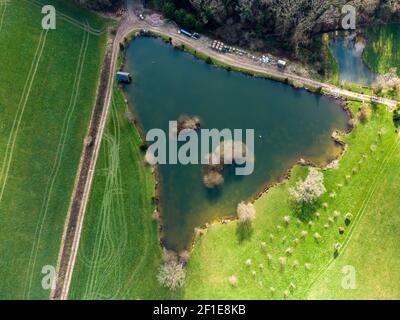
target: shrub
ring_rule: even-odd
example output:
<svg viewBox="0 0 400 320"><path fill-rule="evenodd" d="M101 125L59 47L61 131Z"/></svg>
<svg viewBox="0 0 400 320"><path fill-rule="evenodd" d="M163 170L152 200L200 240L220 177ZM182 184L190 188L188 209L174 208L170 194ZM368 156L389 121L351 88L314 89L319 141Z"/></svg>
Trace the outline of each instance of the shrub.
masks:
<svg viewBox="0 0 400 320"><path fill-rule="evenodd" d="M256 215L256 210L253 204L252 203L248 203L240 202L237 208L237 213L238 217L241 222L250 222L254 220Z"/></svg>
<svg viewBox="0 0 400 320"><path fill-rule="evenodd" d="M362 107L358 115L358 118L360 122L365 123L367 122L369 114L369 112L368 108L364 106L365 107Z"/></svg>
<svg viewBox="0 0 400 320"><path fill-rule="evenodd" d="M271 235L269 236L271 241L275 240L274 239L274 235L273 234L269 234Z"/></svg>
<svg viewBox="0 0 400 320"><path fill-rule="evenodd" d="M340 251L341 246L342 245L338 242L337 241L334 245L334 252L337 253L338 253L339 249Z"/></svg>
<svg viewBox="0 0 400 320"><path fill-rule="evenodd" d="M160 213L156 210L155 209L152 215L153 222L154 221L159 221L160 219Z"/></svg>
<svg viewBox="0 0 400 320"><path fill-rule="evenodd" d="M345 224L347 225L352 221L353 215L351 213L347 213L345 216Z"/></svg>
<svg viewBox="0 0 400 320"><path fill-rule="evenodd" d="M157 278L160 284L165 287L173 291L182 288L185 282L186 274L183 266L175 261L171 260L172 261L165 262L160 268Z"/></svg>
<svg viewBox="0 0 400 320"><path fill-rule="evenodd" d="M288 297L290 292L288 291L290 290L285 289L287 290L284 290L283 294L284 298L287 298Z"/></svg>
<svg viewBox="0 0 400 320"><path fill-rule="evenodd" d="M341 214L339 211L334 211L333 215L335 219L339 218Z"/></svg>
<svg viewBox="0 0 400 320"><path fill-rule="evenodd" d="M285 268L286 264L286 257L280 257L279 256L278 261L282 270Z"/></svg>
<svg viewBox="0 0 400 320"><path fill-rule="evenodd" d="M266 242L261 242L261 247L262 249L266 249L267 246Z"/></svg>
<svg viewBox="0 0 400 320"><path fill-rule="evenodd" d="M304 230L302 232L301 230L300 237L304 239L308 234L308 232Z"/></svg>
<svg viewBox="0 0 400 320"><path fill-rule="evenodd" d="M228 279L230 285L235 287L236 285L237 287L238 280L236 276L235 275L231 275Z"/></svg>
<svg viewBox="0 0 400 320"><path fill-rule="evenodd" d="M283 221L284 219L285 224L288 225L290 221L290 217L288 216L284 216Z"/></svg>
<svg viewBox="0 0 400 320"><path fill-rule="evenodd" d="M291 247L287 248L285 252L287 256L289 256L293 254L293 249L294 248Z"/></svg>
<svg viewBox="0 0 400 320"><path fill-rule="evenodd" d="M319 240L321 239L321 235L317 232L316 233L315 232L313 236L314 238L314 239L318 241Z"/></svg>

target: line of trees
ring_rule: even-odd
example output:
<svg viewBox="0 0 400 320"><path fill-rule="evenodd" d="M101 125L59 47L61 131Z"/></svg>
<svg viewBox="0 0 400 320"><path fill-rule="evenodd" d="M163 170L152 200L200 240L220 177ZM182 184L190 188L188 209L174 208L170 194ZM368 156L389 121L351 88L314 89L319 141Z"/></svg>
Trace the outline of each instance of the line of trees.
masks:
<svg viewBox="0 0 400 320"><path fill-rule="evenodd" d="M76 2L80 5L81 5L90 9L102 11L110 10L114 10L121 7L123 5L124 1L125 0L73 0Z"/></svg>
<svg viewBox="0 0 400 320"><path fill-rule="evenodd" d="M166 18L173 20L181 26L188 29L192 31L201 31L203 26L200 20L196 19L195 15L191 12L191 8L186 6L182 1L166 0L153 0L152 2L154 6L160 9Z"/></svg>

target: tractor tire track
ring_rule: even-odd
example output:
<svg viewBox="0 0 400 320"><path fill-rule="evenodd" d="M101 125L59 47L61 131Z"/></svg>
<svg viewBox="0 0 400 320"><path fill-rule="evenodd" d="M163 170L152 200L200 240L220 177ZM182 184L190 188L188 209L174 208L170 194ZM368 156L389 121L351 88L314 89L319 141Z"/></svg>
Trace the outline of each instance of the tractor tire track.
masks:
<svg viewBox="0 0 400 320"><path fill-rule="evenodd" d="M4 1L0 2L0 31L1 33L4 21L5 13L6 13L8 0L2 0Z"/></svg>
<svg viewBox="0 0 400 320"><path fill-rule="evenodd" d="M115 206L123 208L123 200L121 204L122 186L119 174L120 168L120 159L119 155L120 147L120 122L119 124L114 98L112 98L111 119L113 123L113 132L111 135L105 134L105 142L110 145L107 149L108 158L106 187L104 189L103 200L101 210L101 216L98 223L95 240L96 244L93 246L97 249L93 253L93 255L88 264L90 268L89 275L89 282L86 287L84 297L87 298L95 298L98 291L97 288L101 286L101 281L98 280L99 273L97 269L103 266L102 275L111 273L113 268L118 264L122 256L120 252L126 248L127 240L126 227L123 223L113 220L114 212L119 212L119 208L115 210ZM119 238L118 244L116 243L113 230L118 230L124 239ZM117 223L117 228L113 228L113 222ZM118 216L114 218L118 221ZM121 230L121 227L125 228L125 230Z"/></svg>
<svg viewBox="0 0 400 320"><path fill-rule="evenodd" d="M107 31L106 26L101 29L96 29L85 23L69 16L63 13L56 9L57 15L61 20L65 21L78 28L84 30L89 33L96 36L99 36L103 34ZM23 0L28 3L41 9L45 4L41 3L35 0Z"/></svg>
<svg viewBox="0 0 400 320"><path fill-rule="evenodd" d="M400 140L397 135L396 139L382 162L377 174L376 174L372 183L368 191L354 220L352 224L352 227L347 237L344 241L341 249L339 250L342 256L343 252L347 247L353 235L367 208L370 201L376 190L380 176L386 171L387 165L392 157L394 153L398 148L400 144ZM332 257L327 263L317 274L311 282L307 289L308 293L310 290L320 277L326 272L336 259Z"/></svg>
<svg viewBox="0 0 400 320"><path fill-rule="evenodd" d="M113 76L118 52L119 39L111 38L112 45L107 47L100 75L95 105L93 110L86 138L90 138L91 143L85 144L83 149L68 213L65 224L57 266L57 279L55 289L51 291L50 298L55 299L67 299L69 288L71 282L73 269L75 264L80 237L83 223L84 215L88 201L89 194L92 183L100 146L111 101L111 95L114 78Z"/></svg>
<svg viewBox="0 0 400 320"><path fill-rule="evenodd" d="M2 200L4 193L8 177L10 167L12 162L15 145L19 131L22 120L26 107L35 78L41 59L45 47L47 36L47 31L42 30L40 37L39 43L35 53L34 61L32 63L24 88L20 101L18 106L16 115L14 119L11 131L6 148L6 150L0 178L1 187L0 192L0 205Z"/></svg>
<svg viewBox="0 0 400 320"><path fill-rule="evenodd" d="M83 70L85 64L90 35L86 32L84 32L74 78L73 89L68 108L65 116L57 149L56 157L50 176L50 183L46 186L45 196L42 205L36 229L34 241L31 252L28 268L28 275L29 279L26 283L28 287L25 292L26 299L29 299L29 295L32 284L34 271L41 237L43 229L43 226L48 214L48 210L55 183L60 169L64 151L65 144L68 137L69 126L77 104L80 89L79 91Z"/></svg>

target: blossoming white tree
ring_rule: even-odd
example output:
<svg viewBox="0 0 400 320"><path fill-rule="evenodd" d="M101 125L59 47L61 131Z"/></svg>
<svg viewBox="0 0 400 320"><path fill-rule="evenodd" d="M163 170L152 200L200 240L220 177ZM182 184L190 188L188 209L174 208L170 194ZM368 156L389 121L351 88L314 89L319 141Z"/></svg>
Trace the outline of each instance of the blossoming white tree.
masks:
<svg viewBox="0 0 400 320"><path fill-rule="evenodd" d="M253 204L252 203L248 203L240 202L237 208L237 213L238 217L241 222L250 222L254 220L256 215L256 210Z"/></svg>
<svg viewBox="0 0 400 320"><path fill-rule="evenodd" d="M326 189L324 185L324 179L323 174L314 168L310 167L309 169L309 173L305 180L299 181L294 188L290 188L289 191L291 198L296 202L300 204L311 204L317 200L322 194L326 192Z"/></svg>
<svg viewBox="0 0 400 320"><path fill-rule="evenodd" d="M179 289L184 286L186 276L185 271L183 265L173 260L171 260L164 263L160 268L157 278L160 284L165 287L171 290L175 290Z"/></svg>

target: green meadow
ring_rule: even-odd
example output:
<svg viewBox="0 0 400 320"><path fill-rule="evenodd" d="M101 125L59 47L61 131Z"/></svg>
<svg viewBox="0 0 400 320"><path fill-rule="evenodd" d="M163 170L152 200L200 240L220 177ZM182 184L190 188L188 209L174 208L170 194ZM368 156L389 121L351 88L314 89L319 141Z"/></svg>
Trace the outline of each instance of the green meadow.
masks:
<svg viewBox="0 0 400 320"><path fill-rule="evenodd" d="M398 265L400 258L396 244L400 228L398 213L400 193L397 187L400 183L399 165L400 137L395 131L391 113L383 106L371 107L368 121L364 123L359 122L351 133L342 137L347 146L338 168L323 169L327 192L312 211L306 216L298 214L291 204L288 189L308 173L306 168L297 166L291 172L290 179L272 188L255 202L257 216L247 237L243 238L241 229L237 221L225 225L213 224L206 233L195 242L187 270L187 284L183 292L185 299L282 299L335 298L342 299L383 298L396 299L400 298L399 282L400 276ZM342 288L343 268L346 264L354 267L356 276L356 289L346 289ZM358 112L361 103L351 102L350 107L355 116ZM234 274L238 281L236 286L230 285L228 278ZM353 217L350 223L345 223L345 216L349 212ZM341 248L335 253L334 247L338 242ZM285 215L290 218L289 223L284 222Z"/></svg>
<svg viewBox="0 0 400 320"><path fill-rule="evenodd" d="M271 188L255 201L256 219L245 229L235 220L226 224L214 223L194 241L186 271L186 284L183 289L172 292L160 286L156 278L163 255L159 238L160 222L153 219L156 179L151 169L144 164L141 137L131 118L122 91L115 86L111 105L96 167L69 294L71 299L400 299L400 256L398 245L400 230L400 137L395 128L392 114L382 105L365 105L355 101L347 101L356 125L351 133L340 135L346 146L337 168L321 168L327 191L306 215L299 213L289 198L289 189L307 175L307 167L298 165L292 168L287 179ZM96 90L105 47L108 22L63 0L0 0L0 299L48 299L50 292L42 287L43 266L56 266L62 234L85 137L96 96ZM383 73L400 64L399 24L369 30L370 40L364 54L365 61L376 72ZM46 4L55 5L57 12L57 29L46 31L41 28L41 7ZM355 287L349 288L344 285L348 268L354 271ZM337 83L337 66L334 67L332 82ZM365 119L360 120L361 108L367 110ZM231 276L236 276L237 284L233 285L228 281ZM344 220L347 213L353 217L349 221Z"/></svg>
<svg viewBox="0 0 400 320"><path fill-rule="evenodd" d="M139 134L135 127L129 122L127 115L127 108L122 91L115 87L110 112L101 147L87 212L86 215L69 297L71 299L164 299L174 296L168 291L160 287L157 281L156 277L162 256L162 251L159 242L159 222L153 221L152 216L155 206L152 199L155 195L155 179L149 167L144 165L143 152L139 149L142 142Z"/></svg>
<svg viewBox="0 0 400 320"><path fill-rule="evenodd" d="M76 7L69 1L8 0L0 2L0 148L0 299L48 299L49 291L42 288L42 268L47 265L56 266L62 233L90 115L93 108L106 39L105 23L102 19ZM57 11L56 30L43 30L41 24L42 18L41 9L44 4L54 5Z"/></svg>
<svg viewBox="0 0 400 320"><path fill-rule="evenodd" d="M366 35L368 39L367 45L364 51L363 58L367 65L374 71L381 74L384 74L390 71L390 69L396 67L397 69L397 74L400 75L400 24L388 24L390 25L379 26L371 28L366 31Z"/></svg>

